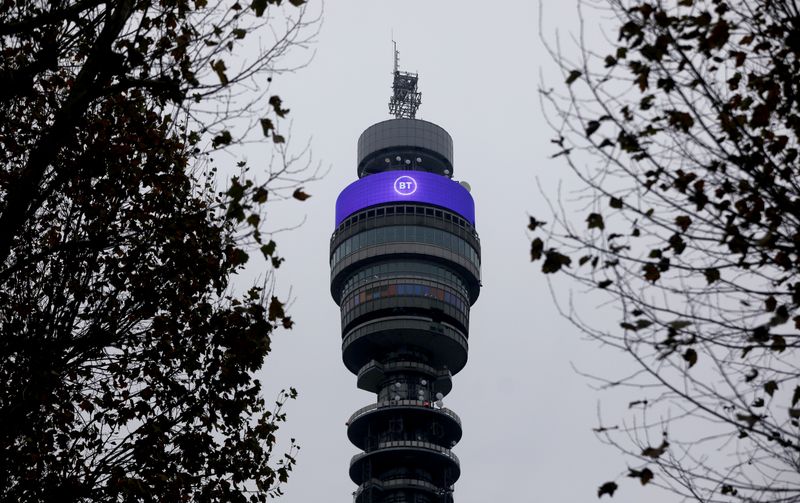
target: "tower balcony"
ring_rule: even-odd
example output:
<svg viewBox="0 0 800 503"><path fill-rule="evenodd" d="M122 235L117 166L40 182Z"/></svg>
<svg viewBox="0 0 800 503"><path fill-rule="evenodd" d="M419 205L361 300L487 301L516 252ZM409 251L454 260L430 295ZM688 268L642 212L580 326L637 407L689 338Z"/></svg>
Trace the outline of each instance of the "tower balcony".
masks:
<svg viewBox="0 0 800 503"><path fill-rule="evenodd" d="M440 487L426 481L412 478L401 478L386 480L372 478L360 485L354 494L354 503L365 503L375 501L379 501L384 494L396 491L411 491L415 493L422 493L431 496L433 501L445 503L452 503L452 498L453 486Z"/></svg>
<svg viewBox="0 0 800 503"><path fill-rule="evenodd" d="M456 482L460 476L460 463L456 455L448 449L433 443L421 441L404 440L383 442L379 443L370 450L356 455L351 460L349 472L350 477L353 482L360 485L375 475L400 466L426 471L432 475L432 483L438 486L449 486Z"/></svg>
<svg viewBox="0 0 800 503"><path fill-rule="evenodd" d="M358 303L350 303L341 309L341 324L343 333L346 333L355 326L376 318L382 318L388 316L400 317L405 316L424 316L436 321L446 322L467 334L469 325L469 307L455 296L451 299L441 300L435 297L425 296L425 285L399 285L396 289L388 287L378 292L371 298ZM408 292L397 293L403 286L407 287ZM390 296L380 298L381 294Z"/></svg>
<svg viewBox="0 0 800 503"><path fill-rule="evenodd" d="M412 225L444 230L466 241L476 250L480 250L480 239L473 225L459 214L445 208L418 203L407 203L387 201L374 206L367 207L350 215L340 223L330 238L330 249L334 250L342 243L355 235L371 229L390 226Z"/></svg>
<svg viewBox="0 0 800 503"><path fill-rule="evenodd" d="M388 373L399 372L403 371L410 372L415 372L427 375L432 381L433 385L431 390L433 394L440 393L444 396L448 395L452 389L452 375L450 371L446 369L438 369L426 364L414 361L398 361L386 363L382 363L372 360L359 369L357 376L357 385L360 389L374 393L378 392L380 384L385 378Z"/></svg>
<svg viewBox="0 0 800 503"><path fill-rule="evenodd" d="M382 318L374 319L354 327L344 334L342 345L343 360L348 370L357 375L360 369L370 362L403 347L414 347L428 354L428 364L433 367L449 370L454 376L466 365L468 350L467 336L459 329L446 323L433 321L430 317L414 316L388 316Z"/></svg>
<svg viewBox="0 0 800 503"><path fill-rule="evenodd" d="M434 408L432 403L428 401L412 400L391 400L368 405L353 413L348 421L348 438L358 448L369 452L372 446L369 435L369 430L389 430L392 419L402 418L403 424L403 430L410 432L424 430L430 442L441 447L446 448L453 446L461 439L462 433L461 421L457 414L448 408Z"/></svg>

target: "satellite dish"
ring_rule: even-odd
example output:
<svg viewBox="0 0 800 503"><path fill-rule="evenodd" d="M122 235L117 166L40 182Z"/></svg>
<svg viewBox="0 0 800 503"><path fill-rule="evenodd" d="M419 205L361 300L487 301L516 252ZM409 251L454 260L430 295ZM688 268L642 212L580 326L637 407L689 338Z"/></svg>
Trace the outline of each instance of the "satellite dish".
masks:
<svg viewBox="0 0 800 503"><path fill-rule="evenodd" d="M439 392L435 394L437 400L440 401L444 398L444 395L440 392Z"/></svg>
<svg viewBox="0 0 800 503"><path fill-rule="evenodd" d="M471 192L471 186L468 182L464 181L460 181L459 184L463 187L469 192Z"/></svg>

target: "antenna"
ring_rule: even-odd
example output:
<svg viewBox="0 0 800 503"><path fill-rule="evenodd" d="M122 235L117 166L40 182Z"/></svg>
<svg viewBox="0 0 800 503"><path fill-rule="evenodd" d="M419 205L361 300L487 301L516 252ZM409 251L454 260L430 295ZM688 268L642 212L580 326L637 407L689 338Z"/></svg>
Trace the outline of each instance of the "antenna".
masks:
<svg viewBox="0 0 800 503"><path fill-rule="evenodd" d="M397 50L397 46L396 41L392 40L393 45L394 49L394 74L398 74L397 73L399 69L399 51Z"/></svg>
<svg viewBox="0 0 800 503"><path fill-rule="evenodd" d="M421 92L418 91L418 73L403 72L399 70L399 53L396 42L393 39L394 53L393 91L389 103L389 112L397 118L415 118L416 113L421 103Z"/></svg>

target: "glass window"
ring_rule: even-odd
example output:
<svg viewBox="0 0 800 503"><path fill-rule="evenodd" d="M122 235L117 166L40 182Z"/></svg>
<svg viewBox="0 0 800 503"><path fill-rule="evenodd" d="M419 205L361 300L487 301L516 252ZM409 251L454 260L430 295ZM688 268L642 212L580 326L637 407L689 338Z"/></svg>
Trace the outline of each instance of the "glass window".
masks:
<svg viewBox="0 0 800 503"><path fill-rule="evenodd" d="M412 260L395 260L390 262L383 262L365 267L354 273L352 277L347 280L342 290L342 294L346 295L355 288L361 285L378 281L404 278L417 278L426 280L433 285L444 283L453 286L464 295L468 295L468 290L461 277L450 270L445 266Z"/></svg>
<svg viewBox="0 0 800 503"><path fill-rule="evenodd" d="M368 230L357 234L343 241L332 254L333 265L343 258L365 247L390 242L419 242L447 248L479 265L479 259L477 251L464 239L443 230L425 226L389 226Z"/></svg>
<svg viewBox="0 0 800 503"><path fill-rule="evenodd" d="M434 228L429 227L425 227L423 228L424 236L424 242L429 243L435 243L436 234L440 235L441 237L442 232L436 232Z"/></svg>
<svg viewBox="0 0 800 503"><path fill-rule="evenodd" d="M462 313L466 313L468 305L462 297L439 287L434 287L429 285L417 283L402 283L398 284L386 284L369 288L357 294L350 300L345 301L342 306L346 309L350 309L368 301L392 297L401 297L398 300L401 306L409 304L402 298L413 297L423 297L436 299L456 308Z"/></svg>

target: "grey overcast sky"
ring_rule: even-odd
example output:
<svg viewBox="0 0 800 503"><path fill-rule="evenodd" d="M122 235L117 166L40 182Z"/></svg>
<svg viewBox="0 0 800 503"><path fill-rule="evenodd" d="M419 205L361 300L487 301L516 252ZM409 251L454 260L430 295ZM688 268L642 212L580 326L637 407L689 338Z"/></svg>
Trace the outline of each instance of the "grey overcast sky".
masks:
<svg viewBox="0 0 800 503"><path fill-rule="evenodd" d="M536 178L550 194L562 183L569 189L568 167L548 157L554 152L552 133L542 118L537 91L541 74L550 86L563 83L539 40L539 3L534 0L483 1L471 0L330 0L324 5L323 24L315 45L316 56L307 68L274 79L274 89L291 109L295 144L310 138L314 156L331 170L324 179L306 186L312 197L304 203L279 203L272 211L270 225L279 227L306 220L298 229L278 236L279 253L288 259L278 272L278 292L285 297L291 288L295 329L275 335L272 352L261 374L269 397L282 387L295 386L300 398L288 405L288 423L280 429L281 438L296 437L302 446L297 467L285 489L284 503L350 500L355 487L347 475L349 458L358 452L346 439L345 421L354 410L374 400L374 395L357 389L355 379L341 364L339 312L329 294L328 240L333 227L335 198L341 189L356 179L355 160L357 136L370 125L387 118L392 66L391 33L399 44L401 68L419 73L423 104L417 117L440 124L453 136L455 148L455 179L468 181L472 186L483 253L483 290L471 313L470 352L468 367L454 378L454 390L445 403L460 415L464 424L464 438L455 448L463 469L454 494L458 503L547 501L558 502L595 501L599 484L616 477L621 487L613 502L669 501L623 477L625 462L614 449L601 445L590 430L597 425L598 400L610 415L625 408L626 397L607 397L595 391L571 367L613 375L620 371L621 359L585 340L557 313L539 264L529 263L528 214L547 219L548 210L537 188ZM577 32L576 0L543 0L543 31L552 38L559 29L566 48L574 48L568 34ZM319 9L319 0L310 0L310 10Z"/></svg>

